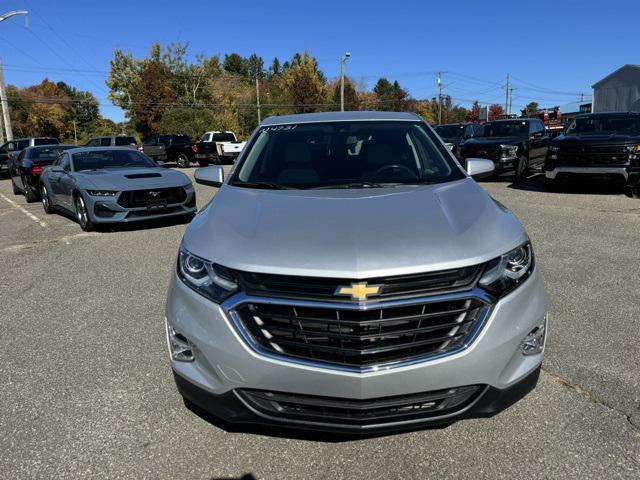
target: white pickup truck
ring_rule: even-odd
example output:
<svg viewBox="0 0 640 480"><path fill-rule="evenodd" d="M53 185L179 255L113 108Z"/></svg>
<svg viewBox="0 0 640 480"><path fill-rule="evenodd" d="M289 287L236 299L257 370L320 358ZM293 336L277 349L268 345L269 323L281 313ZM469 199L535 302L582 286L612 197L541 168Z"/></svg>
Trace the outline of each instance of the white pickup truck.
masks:
<svg viewBox="0 0 640 480"><path fill-rule="evenodd" d="M201 142L210 143L215 143L218 155L222 159L235 159L243 149L247 142L238 141L234 132L230 131L208 131L203 134L201 138Z"/></svg>

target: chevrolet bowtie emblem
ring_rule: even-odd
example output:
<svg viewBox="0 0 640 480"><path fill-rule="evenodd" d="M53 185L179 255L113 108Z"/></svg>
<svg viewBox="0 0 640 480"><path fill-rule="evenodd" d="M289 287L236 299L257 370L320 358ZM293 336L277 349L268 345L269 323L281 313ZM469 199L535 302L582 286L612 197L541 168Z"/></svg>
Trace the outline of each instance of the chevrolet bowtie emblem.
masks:
<svg viewBox="0 0 640 480"><path fill-rule="evenodd" d="M361 302L366 301L368 297L379 294L381 290L382 286L378 285L369 285L365 282L360 282L356 283L351 283L350 287L345 286L341 286L337 288L335 294L345 296L350 296L352 300L356 300Z"/></svg>

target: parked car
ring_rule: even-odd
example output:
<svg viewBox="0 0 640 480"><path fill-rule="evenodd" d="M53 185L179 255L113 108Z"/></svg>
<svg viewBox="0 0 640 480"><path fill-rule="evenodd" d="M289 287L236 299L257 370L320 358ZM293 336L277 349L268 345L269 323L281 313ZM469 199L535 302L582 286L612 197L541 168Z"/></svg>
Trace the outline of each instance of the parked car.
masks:
<svg viewBox="0 0 640 480"><path fill-rule="evenodd" d="M600 113L580 115L574 119L564 134L551 141L544 169L545 173L545 185L548 190L557 190L563 183L606 180L630 186L637 195L640 178L640 113Z"/></svg>
<svg viewBox="0 0 640 480"><path fill-rule="evenodd" d="M128 146L136 148L137 144L136 138L132 136L122 135L115 135L110 136L104 136L91 138L86 142L85 146L90 147L96 147L100 146L104 147L115 146Z"/></svg>
<svg viewBox="0 0 640 480"><path fill-rule="evenodd" d="M363 433L453 422L460 418L495 415L535 387L543 355L546 332L547 300L529 238L514 214L497 202L470 177L492 174L493 161L468 158L468 173L454 160L433 130L416 114L387 112L330 112L272 117L258 126L230 177L224 180L222 166L197 169L195 181L220 190L186 229L169 288L165 314L169 355L179 391L187 401L228 421L275 424L301 428Z"/></svg>
<svg viewBox="0 0 640 480"><path fill-rule="evenodd" d="M215 143L219 157L223 159L227 159L233 161L241 153L247 142L238 141L236 134L231 131L209 131L202 134L201 141L205 143Z"/></svg>
<svg viewBox="0 0 640 480"><path fill-rule="evenodd" d="M188 217L196 213L196 198L193 186L188 177L181 172L161 168L140 152L126 147L85 147L65 151L55 160L52 166L46 167L41 176L41 195L43 207L47 214L57 209L66 211L74 215L83 230L89 231L99 224L109 224L178 216Z"/></svg>
<svg viewBox="0 0 640 480"><path fill-rule="evenodd" d="M446 146L456 155L459 153L459 148L462 143L473 136L475 132L479 127L479 124L462 123L454 123L452 124L446 124L435 126L434 129L442 139Z"/></svg>
<svg viewBox="0 0 640 480"><path fill-rule="evenodd" d="M9 159L18 155L21 150L30 146L56 144L60 143L58 139L51 137L28 137L26 138L21 138L8 141L0 146L0 172L9 170Z"/></svg>
<svg viewBox="0 0 640 480"><path fill-rule="evenodd" d="M202 166L206 166L210 164L219 164L220 160L215 148L215 144L201 142L193 143L189 137L185 135L158 135L144 142L139 150L154 160L162 162L175 162L179 168L185 168L189 167L191 163L197 162Z"/></svg>
<svg viewBox="0 0 640 480"><path fill-rule="evenodd" d="M522 179L531 167L543 167L550 139L542 121L536 118L519 118L493 121L480 125L472 138L464 142L460 149L460 155L462 159L476 157L491 159L495 165L496 174L512 173L516 180Z"/></svg>
<svg viewBox="0 0 640 480"><path fill-rule="evenodd" d="M66 145L58 144L54 145L34 146L23 149L17 156L9 161L9 170L14 194L24 194L27 202L34 202L40 199L40 176L46 166L51 165L60 154L64 151L76 147L72 145Z"/></svg>

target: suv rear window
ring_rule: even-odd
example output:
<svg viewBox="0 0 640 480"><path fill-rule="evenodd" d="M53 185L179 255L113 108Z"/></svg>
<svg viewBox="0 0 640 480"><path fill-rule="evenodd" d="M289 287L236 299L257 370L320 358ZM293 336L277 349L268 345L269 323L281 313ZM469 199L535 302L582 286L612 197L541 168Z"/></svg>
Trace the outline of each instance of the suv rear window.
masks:
<svg viewBox="0 0 640 480"><path fill-rule="evenodd" d="M115 145L118 146L135 145L136 141L134 137L128 136L120 136L115 138Z"/></svg>
<svg viewBox="0 0 640 480"><path fill-rule="evenodd" d="M42 145L46 145L59 144L59 140L55 138L38 138L34 139L34 146Z"/></svg>

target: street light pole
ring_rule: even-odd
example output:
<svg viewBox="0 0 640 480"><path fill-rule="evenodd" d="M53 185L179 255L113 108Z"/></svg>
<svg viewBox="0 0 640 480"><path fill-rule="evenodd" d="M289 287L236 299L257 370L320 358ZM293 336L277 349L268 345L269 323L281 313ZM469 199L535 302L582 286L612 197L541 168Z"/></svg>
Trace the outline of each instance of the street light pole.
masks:
<svg viewBox="0 0 640 480"><path fill-rule="evenodd" d="M262 123L261 122L261 108L260 101L259 82L257 74L255 79L256 89L257 109L258 124Z"/></svg>
<svg viewBox="0 0 640 480"><path fill-rule="evenodd" d="M344 110L344 87L345 67L345 63L347 59L351 56L351 52L346 52L341 56L340 61L340 75L341 79L340 90L340 97L341 107L340 111L343 112Z"/></svg>
<svg viewBox="0 0 640 480"><path fill-rule="evenodd" d="M0 102L2 106L2 111L6 136L7 141L11 141L13 138L12 128L11 123L4 79L4 75L1 60L0 63ZM0 22L1 22L17 15L27 15L29 11L23 10L16 10L14 11L10 11L0 15Z"/></svg>

